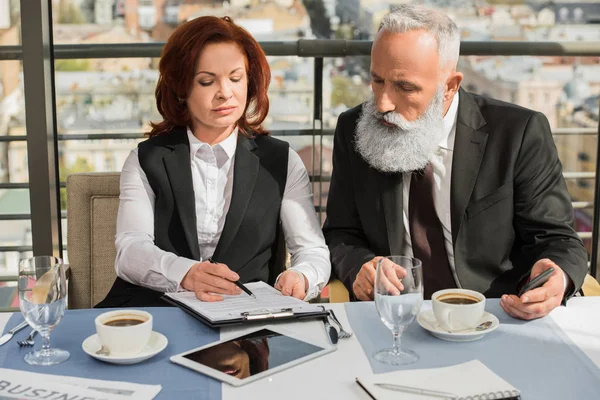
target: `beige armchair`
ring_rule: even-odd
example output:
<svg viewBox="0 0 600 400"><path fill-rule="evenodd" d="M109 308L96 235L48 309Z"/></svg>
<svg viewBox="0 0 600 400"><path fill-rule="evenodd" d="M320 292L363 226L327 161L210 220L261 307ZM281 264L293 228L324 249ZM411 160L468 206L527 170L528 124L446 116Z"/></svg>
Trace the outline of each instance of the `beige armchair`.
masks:
<svg viewBox="0 0 600 400"><path fill-rule="evenodd" d="M67 176L68 229L67 248L70 268L69 297L69 308L74 309L92 307L103 299L110 289L116 277L114 265L116 256L115 242L117 212L119 203L119 193L120 173L77 173Z"/></svg>

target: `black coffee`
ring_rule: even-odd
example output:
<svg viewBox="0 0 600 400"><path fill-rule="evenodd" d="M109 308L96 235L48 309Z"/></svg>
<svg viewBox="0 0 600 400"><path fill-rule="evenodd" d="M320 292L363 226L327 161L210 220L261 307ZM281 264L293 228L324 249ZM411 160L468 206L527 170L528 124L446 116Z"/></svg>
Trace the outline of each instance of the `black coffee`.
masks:
<svg viewBox="0 0 600 400"><path fill-rule="evenodd" d="M473 297L463 296L446 296L448 297L444 297L438 298L438 301L448 304L456 304L463 305L474 304L479 302L479 299Z"/></svg>
<svg viewBox="0 0 600 400"><path fill-rule="evenodd" d="M136 325L146 322L146 319L127 316L125 317L119 317L111 319L105 322L104 321L104 325L118 327L124 327Z"/></svg>

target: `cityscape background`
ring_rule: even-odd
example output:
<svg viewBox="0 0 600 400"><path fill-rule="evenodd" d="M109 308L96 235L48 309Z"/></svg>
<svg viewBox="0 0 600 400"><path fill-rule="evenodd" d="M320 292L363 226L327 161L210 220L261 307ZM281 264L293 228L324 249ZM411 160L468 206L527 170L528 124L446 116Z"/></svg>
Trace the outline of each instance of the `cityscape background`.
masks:
<svg viewBox="0 0 600 400"><path fill-rule="evenodd" d="M425 1L329 0L52 0L54 44L96 44L164 42L178 25L202 15L228 16L248 30L259 41L295 41L299 39L345 39L372 40L382 16L397 4L420 3L442 9L452 17L460 28L463 41L538 41L571 42L600 41L600 1L486 0L431 0ZM598 128L600 90L600 57L499 56L462 56L458 66L465 76L462 88L544 112L553 129L574 132ZM65 59L55 61L55 82L58 135L119 133L139 134L148 131L150 122L160 120L154 98L158 58L122 58L118 59ZM370 92L369 57L324 58L323 74L322 121L314 121L314 59L309 57L282 57L268 56L273 76L269 92L271 108L265 124L269 130L333 129L341 112L362 102ZM60 140L59 145L59 163L61 182L69 173L91 171L119 171L128 154L141 139L92 139L88 140ZM26 136L22 70L20 60L0 60L0 136ZM565 172L595 172L597 134L554 136ZM304 161L309 172L327 177L331 172L332 136L285 136ZM29 182L26 141L0 142L0 184ZM591 232L592 224L593 178L567 179L572 200L581 204L575 211L577 232ZM19 0L0 0L0 46L19 45L27 22L20 19ZM31 245L31 221L0 219L0 246ZM0 189L0 214L26 214L30 212L28 188ZM28 254L16 252L0 252L0 275L16 275L18 260ZM315 183L315 205L325 205L328 183ZM63 219L63 238L66 243L66 224ZM62 205L66 210L66 201L63 195Z"/></svg>

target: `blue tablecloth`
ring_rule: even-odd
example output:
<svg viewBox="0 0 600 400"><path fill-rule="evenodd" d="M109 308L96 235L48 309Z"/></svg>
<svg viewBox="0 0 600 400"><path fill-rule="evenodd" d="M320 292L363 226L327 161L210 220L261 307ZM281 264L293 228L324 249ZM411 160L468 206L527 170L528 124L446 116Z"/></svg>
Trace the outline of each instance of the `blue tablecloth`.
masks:
<svg viewBox="0 0 600 400"><path fill-rule="evenodd" d="M81 347L83 341L95 332L94 320L96 316L108 310L68 310L62 320L51 335L51 346L65 349L70 352L70 358L64 363L48 367L35 367L24 362L23 357L32 348L20 348L15 341L25 338L29 333L30 329L25 329L18 333L11 341L0 348L0 367L34 372L96 379L122 381L145 384L162 384L162 389L156 399L221 399L221 382L170 362L171 356L202 345L219 340L219 331L210 328L176 308L146 308L154 317L154 330L165 335L169 341L168 345L162 352L150 359L138 364L130 365L118 365L108 364L97 360L84 353ZM15 313L6 324L5 331L17 325L22 319L21 313ZM36 341L41 341L38 335Z"/></svg>
<svg viewBox="0 0 600 400"><path fill-rule="evenodd" d="M402 335L401 347L413 350L419 354L420 359L417 363L407 366L391 366L380 363L373 359L374 351L392 346L392 332L382 324L373 302L345 304L350 324L371 364L374 374L397 370L444 367L461 363L474 359L479 359L489 368L521 391L523 400L600 399L600 371L592 361L573 343L550 317L527 322L513 319L502 310L497 299L487 299L486 310L498 317L501 325L494 331L475 342L448 342L434 337L415 321Z"/></svg>

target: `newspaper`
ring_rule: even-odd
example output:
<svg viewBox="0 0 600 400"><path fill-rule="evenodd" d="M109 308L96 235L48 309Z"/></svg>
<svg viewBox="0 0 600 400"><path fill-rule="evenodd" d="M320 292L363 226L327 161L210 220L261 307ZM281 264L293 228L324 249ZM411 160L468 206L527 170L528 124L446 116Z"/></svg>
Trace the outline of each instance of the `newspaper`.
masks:
<svg viewBox="0 0 600 400"><path fill-rule="evenodd" d="M116 381L109 381L36 373L0 368L0 400L24 399L33 400L39 399L50 400L146 400L153 399L162 389L161 385L147 385Z"/></svg>

